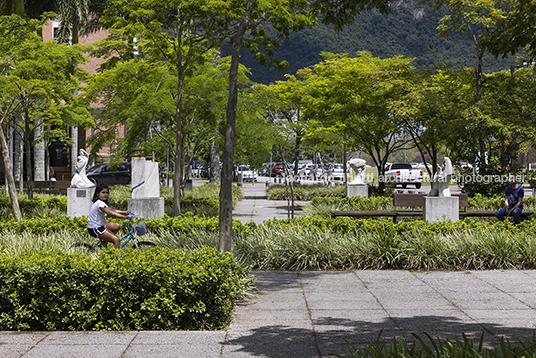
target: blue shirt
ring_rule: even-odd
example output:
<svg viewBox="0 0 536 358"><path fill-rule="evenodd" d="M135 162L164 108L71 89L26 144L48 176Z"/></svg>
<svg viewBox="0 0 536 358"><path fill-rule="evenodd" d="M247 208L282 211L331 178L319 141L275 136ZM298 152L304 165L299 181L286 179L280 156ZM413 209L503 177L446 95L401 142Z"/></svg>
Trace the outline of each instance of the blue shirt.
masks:
<svg viewBox="0 0 536 358"><path fill-rule="evenodd" d="M522 186L518 184L516 184L516 186L513 190L510 185L506 187L505 192L506 197L508 201L510 207L511 207L515 206L518 202L519 201L523 199L524 195L524 190Z"/></svg>

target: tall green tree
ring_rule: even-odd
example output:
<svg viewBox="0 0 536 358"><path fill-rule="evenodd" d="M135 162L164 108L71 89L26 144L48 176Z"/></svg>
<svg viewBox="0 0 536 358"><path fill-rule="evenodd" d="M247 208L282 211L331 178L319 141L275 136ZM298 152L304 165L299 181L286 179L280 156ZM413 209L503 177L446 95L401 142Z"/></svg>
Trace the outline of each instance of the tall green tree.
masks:
<svg viewBox="0 0 536 358"><path fill-rule="evenodd" d="M501 17L498 19L496 29L483 35L482 40L483 46L492 54L497 57L507 57L519 53L521 48L524 48L529 63L533 61L536 57L536 31L533 24L536 23L536 3L531 0L508 0L501 9Z"/></svg>
<svg viewBox="0 0 536 358"><path fill-rule="evenodd" d="M38 126L76 124L89 124L89 114L84 106L80 105L74 93L80 86L80 82L84 77L84 72L76 67L76 63L82 63L84 59L81 48L59 45L53 41L44 44L41 37L37 35L38 30L44 24L45 20L28 20L16 15L0 17L0 109L2 113L3 127L0 137L4 136L1 142L5 142L4 130L6 125L17 123L16 119L20 116L25 118L26 142L26 152L31 153L30 133ZM9 154L5 146L3 150L7 181L11 191L14 187L14 182L11 171L7 167L10 162ZM31 159L26 161L29 167L27 171L28 181L32 181ZM37 141L43 138L32 138ZM31 185L28 195L31 196ZM16 200L12 195L12 203Z"/></svg>
<svg viewBox="0 0 536 358"><path fill-rule="evenodd" d="M305 0L269 1L248 0L234 5L244 4L244 12L240 14L241 19L232 41L231 69L229 75L229 98L227 108L227 115L221 188L220 193L220 213L219 217L220 229L219 237L220 241L220 251L230 251L232 246L232 180L237 92L237 71L242 47L249 48L251 52L255 54L255 58L262 63L271 58L270 64L283 65L280 61L274 59L272 49L278 47L279 43L268 36L267 32L259 26L268 21L278 33L278 41L288 36L291 31L298 31L314 24L309 15L313 14L320 15L325 23L334 24L337 29L341 30L344 25L352 22L356 14L365 9L380 9L380 11L387 12L389 7L389 2L384 0L349 0L344 2L329 0L318 0L311 3ZM252 38L243 38L247 30ZM259 46L264 46L265 53L258 51Z"/></svg>
<svg viewBox="0 0 536 358"><path fill-rule="evenodd" d="M536 126L534 121L536 114L533 104L536 99L536 80L533 68L523 68L513 72L506 70L486 75L485 89L482 101L483 111L494 125L493 137L494 149L504 166L516 164L519 147L528 142L534 142Z"/></svg>
<svg viewBox="0 0 536 358"><path fill-rule="evenodd" d="M374 57L368 52L359 52L356 57L350 57L346 54L324 54L325 60L318 64L298 72L305 79L309 93L309 98L306 107L310 117L323 124L318 130L333 131L346 138L344 142L349 150L362 150L371 156L380 176L385 172L385 165L389 159L391 153L403 147L406 142L402 132L402 117L398 116L394 107L407 89L407 82L411 77L412 70L411 59L398 58L382 59ZM384 190L384 182L379 182L380 190Z"/></svg>
<svg viewBox="0 0 536 358"><path fill-rule="evenodd" d="M175 133L175 146L174 215L180 215L180 194L185 182L184 164L183 119L183 91L185 79L193 73L197 67L203 64L206 59L206 55L212 50L221 46L223 40L236 34L236 23L240 16L240 2L217 0L190 1L168 0L164 1L140 0L126 2L118 0L111 0L101 19L101 23L113 32L120 34L128 42L132 43L136 37L136 44L143 52L143 57L150 61L163 61L172 66L177 79L174 93L175 105L174 119Z"/></svg>
<svg viewBox="0 0 536 358"><path fill-rule="evenodd" d="M483 71L483 58L486 51L486 44L484 40L485 36L495 32L499 23L503 20L505 12L505 8L509 6L510 0L445 0L438 2L439 5L445 4L452 10L452 14L445 15L442 19L438 28L440 36L445 36L453 32L466 32L470 33L473 40L477 57L477 62L475 68L475 101L477 105L481 109ZM470 119L475 127L479 128L481 135L479 139L479 144L480 148L478 161L479 165L485 165L486 141L484 134L490 130L492 125L486 121L486 117L480 113L474 111L474 116Z"/></svg>
<svg viewBox="0 0 536 358"><path fill-rule="evenodd" d="M403 129L409 134L420 153L426 153L429 157L431 166L426 166L429 177L433 177L440 163L440 154L452 149L461 138L465 138L476 133L468 133L472 130L467 124L475 110L474 93L474 73L471 69L458 71L442 70L426 70L414 72L412 77L408 79L407 91L403 96L393 103L394 113L403 119Z"/></svg>
<svg viewBox="0 0 536 358"><path fill-rule="evenodd" d="M94 134L88 141L91 145L91 152L94 156L103 146L112 146L117 156L126 158L137 155L151 157L160 162L166 162L168 152L175 158L175 112L176 106L175 95L177 76L173 66L166 62L153 62L139 58L118 62L112 68L91 77L85 90L85 95L87 103L98 103L101 109L96 117L97 123ZM185 167L189 167L200 148L220 139L219 128L223 116L226 97L228 65L226 59L215 60L215 54L211 54L207 57L214 60L204 62L184 81L183 96L183 122L182 141L184 145ZM126 125L128 129L123 138L116 138L116 128L121 125Z"/></svg>

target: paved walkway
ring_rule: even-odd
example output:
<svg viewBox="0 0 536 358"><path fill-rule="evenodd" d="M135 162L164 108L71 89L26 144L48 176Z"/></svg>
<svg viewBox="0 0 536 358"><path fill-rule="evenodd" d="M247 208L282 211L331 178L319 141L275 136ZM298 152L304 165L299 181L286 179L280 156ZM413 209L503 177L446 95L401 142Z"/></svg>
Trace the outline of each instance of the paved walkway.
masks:
<svg viewBox="0 0 536 358"><path fill-rule="evenodd" d="M242 187L245 198L239 202L233 213L233 218L245 222L252 222L261 223L266 220L274 219L284 219L289 218L289 204L287 201L273 200L268 200L266 197L266 183L260 182L262 183L243 183ZM307 204L307 202L301 201L296 201L294 208L294 216L296 217L301 215L302 208Z"/></svg>
<svg viewBox="0 0 536 358"><path fill-rule="evenodd" d="M81 357L126 358L131 357L246 358L255 357L278 358L296 358L327 357L329 353L343 354L347 341L360 348L381 332L386 339L396 336L409 337L412 332L419 333L426 332L435 337L452 338L461 337L462 332L477 339L483 332L487 342L495 342L498 336L515 337L530 336L536 329L536 271L528 270L450 272L442 271L430 272L356 270L341 272L300 272L256 271L256 289L248 300L239 303L235 310L234 319L228 331L206 332L158 331L106 332L0 332L0 358L23 357ZM261 183L249 187L245 184L246 199L234 211L234 217L258 222L275 217L286 217L285 204L262 199Z"/></svg>

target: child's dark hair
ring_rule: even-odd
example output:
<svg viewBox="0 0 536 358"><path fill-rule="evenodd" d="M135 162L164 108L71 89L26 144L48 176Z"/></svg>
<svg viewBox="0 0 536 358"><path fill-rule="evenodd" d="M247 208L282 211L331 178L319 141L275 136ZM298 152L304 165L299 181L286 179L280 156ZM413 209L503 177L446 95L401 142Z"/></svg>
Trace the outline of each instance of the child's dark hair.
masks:
<svg viewBox="0 0 536 358"><path fill-rule="evenodd" d="M105 189L109 189L107 184L103 183L99 183L95 189L94 196L93 194L92 202L94 202L99 199L97 195L99 193Z"/></svg>

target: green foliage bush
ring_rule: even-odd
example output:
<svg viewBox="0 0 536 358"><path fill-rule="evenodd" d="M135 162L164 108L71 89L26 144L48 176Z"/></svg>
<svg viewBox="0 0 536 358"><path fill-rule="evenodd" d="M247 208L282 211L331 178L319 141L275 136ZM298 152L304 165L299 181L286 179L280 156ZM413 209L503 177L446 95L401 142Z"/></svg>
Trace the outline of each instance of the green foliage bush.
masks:
<svg viewBox="0 0 536 358"><path fill-rule="evenodd" d="M19 200L19 206L24 217L44 216L45 213L56 212L66 213L67 209L67 199L65 196L43 195L37 195L32 199L25 198L21 194L18 200ZM7 220L12 217L12 210L10 198L5 195L0 195L0 220Z"/></svg>
<svg viewBox="0 0 536 358"><path fill-rule="evenodd" d="M453 341L446 339L433 339L429 334L425 333L427 340L414 333L412 335L414 339L394 338L390 341L390 345L386 339L381 338L382 332L374 339L361 350L349 343L343 355L333 354L328 356L343 358L395 358L399 357L410 358L439 357L491 358L508 357L535 357L534 348L536 344L536 333L529 337L524 337L519 339L514 344L504 337L500 337L497 341L491 343L491 347L486 347L483 332L479 340L475 341L462 333L462 339L457 338Z"/></svg>
<svg viewBox="0 0 536 358"><path fill-rule="evenodd" d="M320 184L315 184L313 185L295 185L294 192L295 200L307 201L317 197L342 197L346 196L346 186L342 185L338 185L333 187ZM268 200L286 200L290 198L290 188L284 185L272 184L266 190Z"/></svg>
<svg viewBox="0 0 536 358"><path fill-rule="evenodd" d="M66 230L83 233L87 232L87 216L71 218L65 216L57 218L36 218L24 219L17 223L14 219L4 221L0 221L0 232L25 233L44 234L58 232ZM190 213L185 213L178 217L171 217L166 215L162 218L149 219L145 219L147 231L157 233L163 229L169 230L173 232L189 232L194 229L209 232L217 232L219 227L219 219L215 217L196 216ZM250 231L256 227L256 223L243 223L233 219L233 233L238 234ZM111 221L120 222L125 230L125 221L113 219Z"/></svg>
<svg viewBox="0 0 536 358"><path fill-rule="evenodd" d="M224 328L230 323L235 302L251 283L247 272L231 254L208 248L189 252L157 248L144 252L129 250L108 250L95 257L69 254L58 252L47 252L31 256L23 255L12 256L0 255L0 329L7 330L207 330Z"/></svg>
<svg viewBox="0 0 536 358"><path fill-rule="evenodd" d="M335 269L502 269L507 268L530 269L536 268L536 239L533 234L536 228L536 220L525 221L516 226L507 221L492 224L471 219L467 219L463 221L430 223L422 221L417 221L395 224L390 220L353 219L343 217L335 219L318 217L304 217L291 220L272 220L259 227L248 235L235 241L234 252L243 261L255 268L264 269L316 270Z"/></svg>
<svg viewBox="0 0 536 358"><path fill-rule="evenodd" d="M303 209L304 214L308 216L314 216L318 215L325 216L330 216L330 211L335 210L391 210L395 209L392 197L371 197L367 198L359 197L330 198L316 197L311 200ZM485 210L494 211L499 209L504 206L504 196L486 197L480 194L476 194L472 197L469 197L467 210ZM532 196L528 196L524 198L524 211L531 211L536 212L536 197Z"/></svg>

